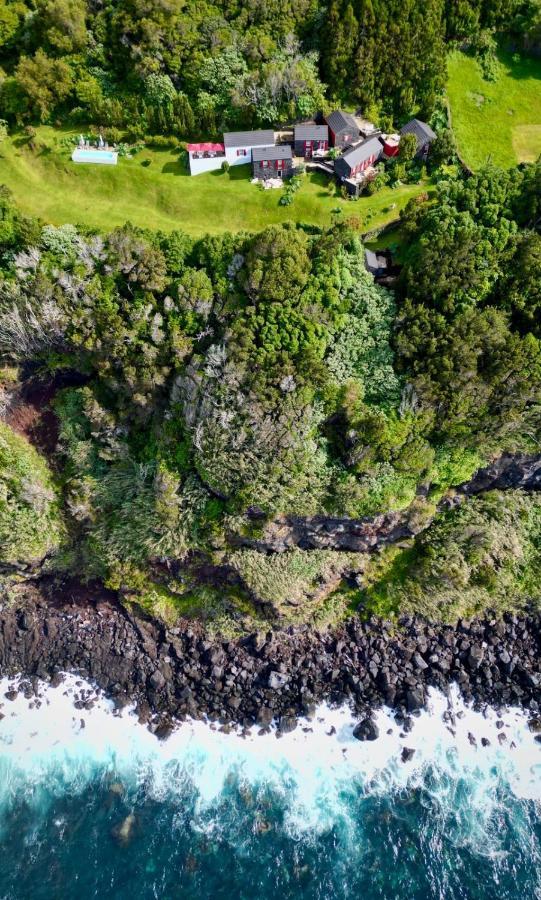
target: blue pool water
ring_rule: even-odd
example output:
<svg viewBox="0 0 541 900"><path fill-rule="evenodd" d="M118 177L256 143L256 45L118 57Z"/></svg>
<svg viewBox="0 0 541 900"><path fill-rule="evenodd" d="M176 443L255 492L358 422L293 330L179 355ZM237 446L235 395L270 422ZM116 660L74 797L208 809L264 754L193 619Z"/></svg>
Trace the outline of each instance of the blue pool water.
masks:
<svg viewBox="0 0 541 900"><path fill-rule="evenodd" d="M453 709L460 714L451 734L441 718L447 701L434 693L431 712L423 713L405 739L385 711L379 713L380 739L371 745L353 740L350 711L321 708L313 721L282 739L221 734L202 723L186 725L161 744L129 714L114 716L104 700L90 712L74 710L66 686L46 690L41 708L32 710L24 697L4 704L0 732L0 899L5 900L86 900L90 898L228 898L296 898L324 900L335 898L438 898L442 900L541 897L541 749L518 711L503 715L506 744L500 747L495 714L485 718L467 709L454 696ZM410 763L399 760L403 745L416 750ZM489 737L490 747L480 748L480 737ZM476 735L478 747L471 745L467 732Z"/></svg>
<svg viewBox="0 0 541 900"><path fill-rule="evenodd" d="M76 148L72 154L72 159L74 162L87 163L112 164L116 164L118 155L117 152L103 149L83 148Z"/></svg>

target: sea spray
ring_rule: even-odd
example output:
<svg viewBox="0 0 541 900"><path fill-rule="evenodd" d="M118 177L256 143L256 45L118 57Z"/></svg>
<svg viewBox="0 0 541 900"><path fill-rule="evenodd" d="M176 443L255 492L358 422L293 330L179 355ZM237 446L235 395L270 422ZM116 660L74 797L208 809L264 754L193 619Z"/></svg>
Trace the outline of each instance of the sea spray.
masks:
<svg viewBox="0 0 541 900"><path fill-rule="evenodd" d="M169 896L155 891L176 871L186 882L184 896L243 896L238 880L242 871L263 872L259 896L270 897L277 888L296 896L348 897L363 889L367 896L392 896L397 884L410 883L410 896L488 896L474 891L460 895L451 860L464 857L481 892L485 878L505 896L507 882L541 890L540 865L541 748L520 710L477 712L466 706L455 689L447 697L433 691L427 708L414 718L412 730L405 734L389 709L376 712L379 739L361 743L352 736L355 720L349 708L318 707L314 716L288 735L225 733L202 721L185 722L166 740L160 741L139 723L130 707L120 713L109 700L99 696L91 709L74 709L74 696L93 687L68 674L60 687L40 685L41 706L21 694L4 704L0 732L0 840L16 850L0 862L0 897L23 898L13 879L24 888L29 864L41 872L45 897L71 896L66 885L47 885L47 853L66 853L67 867L84 887L79 897L102 896L105 883L119 885L119 873L128 861L134 878L129 897ZM70 843L78 845L84 836L83 844L100 846L101 863L87 869L66 851ZM220 854L238 873L220 886ZM203 853L207 885L196 887ZM324 859L336 876L331 880L317 868ZM14 827L26 835L22 847L14 839ZM0 683L0 698L9 690L6 679ZM382 867L373 862L382 852L387 863ZM153 842L160 834L160 850Z"/></svg>

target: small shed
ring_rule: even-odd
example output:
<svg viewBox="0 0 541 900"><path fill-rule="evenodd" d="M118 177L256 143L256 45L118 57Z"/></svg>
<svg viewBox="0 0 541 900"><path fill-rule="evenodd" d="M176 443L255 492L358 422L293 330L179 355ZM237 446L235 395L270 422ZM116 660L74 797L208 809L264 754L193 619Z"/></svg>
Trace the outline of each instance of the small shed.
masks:
<svg viewBox="0 0 541 900"><path fill-rule="evenodd" d="M187 149L189 157L190 174L195 175L214 170L220 169L225 157L224 145L222 143L204 142L199 143L191 143L187 144Z"/></svg>
<svg viewBox="0 0 541 900"><path fill-rule="evenodd" d="M399 152L400 136L399 134L387 134L389 135L382 136L383 150L385 156L389 158L397 156Z"/></svg>
<svg viewBox="0 0 541 900"><path fill-rule="evenodd" d="M426 123L414 118L402 128L400 134L414 134L417 140L417 147L418 145L417 155L426 158L432 141L436 139L436 135L432 128Z"/></svg>
<svg viewBox="0 0 541 900"><path fill-rule="evenodd" d="M332 146L338 148L343 148L355 143L361 139L361 133L357 121L352 115L341 110L335 110L326 117L326 122L329 129L329 138Z"/></svg>
<svg viewBox="0 0 541 900"><path fill-rule="evenodd" d="M327 151L329 142L329 129L327 125L307 124L294 126L294 141L295 155L309 159L315 154Z"/></svg>
<svg viewBox="0 0 541 900"><path fill-rule="evenodd" d="M374 276L374 278L384 278L390 274L392 266L391 254L387 251L373 251L365 248L365 266L368 272Z"/></svg>
<svg viewBox="0 0 541 900"><path fill-rule="evenodd" d="M252 152L253 173L254 177L260 179L277 178L287 178L293 173L293 157L291 145L280 145L271 147L254 148Z"/></svg>

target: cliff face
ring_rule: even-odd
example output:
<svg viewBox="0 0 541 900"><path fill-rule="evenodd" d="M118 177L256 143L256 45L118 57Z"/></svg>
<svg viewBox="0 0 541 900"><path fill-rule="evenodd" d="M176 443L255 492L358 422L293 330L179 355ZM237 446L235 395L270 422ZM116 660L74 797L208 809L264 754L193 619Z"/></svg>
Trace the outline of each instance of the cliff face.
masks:
<svg viewBox="0 0 541 900"><path fill-rule="evenodd" d="M360 520L322 516L308 517L285 516L268 524L259 540L236 535L231 535L231 542L237 546L245 546L265 552L280 553L291 547L298 547L302 549L329 549L370 553L415 536L430 525L434 516L419 518L417 509L412 507L402 512L392 512ZM489 466L478 471L471 480L456 488L452 496L443 499L435 512L451 508L467 497L491 490L525 489L523 490L541 490L541 454L533 456L519 455L504 455Z"/></svg>

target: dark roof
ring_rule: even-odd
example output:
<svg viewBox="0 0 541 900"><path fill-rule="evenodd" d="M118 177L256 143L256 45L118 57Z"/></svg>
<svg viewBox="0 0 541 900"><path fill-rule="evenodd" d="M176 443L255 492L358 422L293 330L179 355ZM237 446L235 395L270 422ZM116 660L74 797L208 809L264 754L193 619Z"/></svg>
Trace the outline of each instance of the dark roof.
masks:
<svg viewBox="0 0 541 900"><path fill-rule="evenodd" d="M383 148L378 136L372 136L346 152L339 158L349 166L350 170L362 163L374 154L381 155Z"/></svg>
<svg viewBox="0 0 541 900"><path fill-rule="evenodd" d="M256 131L244 131L224 133L224 143L226 148L252 147L258 145L273 145L275 141L274 130L258 130Z"/></svg>
<svg viewBox="0 0 541 900"><path fill-rule="evenodd" d="M295 141L310 140L328 140L328 125L304 124L302 125L296 125L294 131Z"/></svg>
<svg viewBox="0 0 541 900"><path fill-rule="evenodd" d="M335 110L325 117L328 125L332 130L335 133L345 130L350 130L352 129L358 133L359 129L357 122L351 114L339 110Z"/></svg>
<svg viewBox="0 0 541 900"><path fill-rule="evenodd" d="M417 119L413 119L402 128L400 133L403 134L411 133L416 136L419 149L436 138L436 134L429 125Z"/></svg>
<svg viewBox="0 0 541 900"><path fill-rule="evenodd" d="M254 162L258 162L266 160L273 160L292 159L292 149L290 145L280 145L276 146L273 146L254 148L252 152L252 158Z"/></svg>

